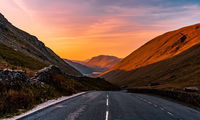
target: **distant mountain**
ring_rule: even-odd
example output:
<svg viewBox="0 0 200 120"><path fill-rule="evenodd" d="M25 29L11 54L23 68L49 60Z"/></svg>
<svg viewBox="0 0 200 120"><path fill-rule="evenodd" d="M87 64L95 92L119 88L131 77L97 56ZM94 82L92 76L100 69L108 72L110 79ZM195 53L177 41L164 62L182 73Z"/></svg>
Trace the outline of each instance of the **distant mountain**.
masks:
<svg viewBox="0 0 200 120"><path fill-rule="evenodd" d="M82 73L82 74L86 75L93 76L94 72L102 72L106 70L107 70L107 69L95 67L92 67L84 65L85 63L84 62L80 62L79 60L79 62L75 61L71 61L71 60L64 59L65 61L66 62L73 67Z"/></svg>
<svg viewBox="0 0 200 120"><path fill-rule="evenodd" d="M0 15L0 47L6 49L1 49L2 54L0 56L0 67L21 67L28 68L34 70L38 70L45 66L49 65L50 64L56 65L60 68L65 72L72 75L81 76L81 73L69 65L65 62L50 49L47 47L40 41L34 36L31 35L19 29L14 26L1 14Z"/></svg>
<svg viewBox="0 0 200 120"><path fill-rule="evenodd" d="M94 57L89 60L87 60L89 61L84 64L88 66L93 66L94 67L95 66L100 68L104 68L108 69L114 65L120 62L121 59L117 57L113 56L105 55L101 55Z"/></svg>
<svg viewBox="0 0 200 120"><path fill-rule="evenodd" d="M93 57L93 58L82 61L74 60L70 60L64 59L68 64L75 68L83 74L90 76L97 76L103 72L107 70L114 65L118 63L121 59L114 56L102 55L98 55L100 56Z"/></svg>
<svg viewBox="0 0 200 120"><path fill-rule="evenodd" d="M193 50L191 47L200 43L200 24L194 25L182 28L181 29L169 32L157 37L144 45L135 51L125 58L118 64L117 64L102 75L104 77L109 81L118 85L122 85L135 86L139 85L141 86L145 85L149 82L158 80L163 84L167 84L174 79L178 80L183 77L179 75L187 76L186 68L192 67L189 71L195 69L198 62L197 58L191 58L195 57L195 53L198 57L198 50ZM189 78L184 80L176 81L176 84L184 84L189 82ZM184 51L190 49L188 52L182 53ZM196 62L197 63L192 65L192 62ZM190 61L184 61L192 59ZM191 55L189 54L191 51ZM179 73L179 71L183 71ZM188 65L191 64L192 66ZM173 58L175 56L177 57Z"/></svg>
<svg viewBox="0 0 200 120"><path fill-rule="evenodd" d="M78 63L84 65L91 59L87 59L82 61L80 60L70 60L73 62Z"/></svg>

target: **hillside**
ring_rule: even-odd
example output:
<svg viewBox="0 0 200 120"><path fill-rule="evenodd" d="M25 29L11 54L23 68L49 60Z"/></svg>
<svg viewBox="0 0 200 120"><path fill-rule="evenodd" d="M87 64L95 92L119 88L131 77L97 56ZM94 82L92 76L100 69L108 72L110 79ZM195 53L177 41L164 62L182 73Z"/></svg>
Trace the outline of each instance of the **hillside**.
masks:
<svg viewBox="0 0 200 120"><path fill-rule="evenodd" d="M40 69L46 66L47 65L43 63L38 60L33 58L19 51L17 51L12 48L5 45L1 43L0 44L0 69L9 68L13 69L17 69L17 65L19 67L21 67L21 69L26 68L30 68L28 69L35 70Z"/></svg>
<svg viewBox="0 0 200 120"><path fill-rule="evenodd" d="M166 60L155 63L135 70L129 72L125 72L124 75L128 76L132 76L130 77L125 77L123 81L120 82L120 84L126 85L130 87L149 86L150 84L154 84L153 87L158 88L174 88L181 89L185 87L192 86L194 86L200 88L200 80L199 82L200 74L200 44L198 44L183 52L178 55Z"/></svg>
<svg viewBox="0 0 200 120"><path fill-rule="evenodd" d="M146 73L146 69L140 67L143 67L157 62L171 58L179 54L197 44L200 43L200 24L190 26L186 27L173 31L164 34L155 38L144 45L132 53L124 59L118 64L113 67L109 70L104 73L103 76L104 77L109 81L116 84L121 85L131 85L129 84L135 85L139 85L138 82L140 82L140 85L144 85L147 83L143 81L151 82L147 80L149 79L143 80L145 81L141 80L138 79L143 77L145 76L137 76L141 74ZM159 73L166 70L163 64L163 67L159 66L163 69L154 68L151 72L156 71ZM161 79L155 75L154 79ZM139 78L137 79L133 79L137 77L136 76ZM137 68L141 68L142 69L137 69ZM141 73L137 72L140 71ZM168 73L167 70L166 73Z"/></svg>
<svg viewBox="0 0 200 120"><path fill-rule="evenodd" d="M1 56L1 64L6 64L10 66L23 67L28 67L26 68L37 70L46 65L52 64L55 65L59 66L62 70L69 74L74 75L81 76L81 73L76 70L66 63L50 49L47 47L40 41L34 36L31 35L19 29L14 26L0 13L0 40L1 46L4 45L10 48L18 53L31 57L35 61L25 61L28 62L32 62L36 61L40 64L38 68L32 68L32 66L24 65L22 65L27 63L21 63L23 62L23 56L18 56L18 58L21 57L20 60L22 60L19 64L14 63L14 64L8 60L4 59L10 57L5 55L11 55L9 54L5 54L4 57ZM34 62L33 65L35 64Z"/></svg>
<svg viewBox="0 0 200 120"><path fill-rule="evenodd" d="M89 61L85 63L85 65L90 66L96 67L94 66L101 68L107 68L107 69L111 67L120 62L121 59L117 57L113 56L104 55L101 55L94 57L89 60Z"/></svg>

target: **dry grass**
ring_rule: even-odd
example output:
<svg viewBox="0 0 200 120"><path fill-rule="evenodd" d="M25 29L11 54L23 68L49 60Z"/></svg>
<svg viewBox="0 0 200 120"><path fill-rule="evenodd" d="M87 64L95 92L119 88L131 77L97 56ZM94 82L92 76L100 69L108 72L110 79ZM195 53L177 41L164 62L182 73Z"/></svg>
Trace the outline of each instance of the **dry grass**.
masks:
<svg viewBox="0 0 200 120"><path fill-rule="evenodd" d="M114 67L114 71L111 72L105 75L105 78L109 81L113 83L121 86L122 85L129 86L129 88L138 87L146 87L152 83L157 83L152 87L156 88L169 89L173 88L182 90L184 87L193 86L200 88L200 80L199 82L200 74L200 29L196 29L200 24L187 27L175 31L169 32L154 39L135 51L121 62L121 63L117 65L119 67Z"/></svg>
<svg viewBox="0 0 200 120"><path fill-rule="evenodd" d="M8 67L13 69L20 68L24 68L32 70L38 70L46 66L47 65L29 56L24 54L21 52L17 51L12 48L5 45L1 43L0 44L0 62L1 67L5 67L4 66L7 68Z"/></svg>
<svg viewBox="0 0 200 120"><path fill-rule="evenodd" d="M141 74L146 72L145 66L150 66L155 63L171 58L179 54L197 44L200 43L200 29L195 29L200 26L200 24L195 24L197 25L194 25L183 28L173 31L164 34L155 38L144 45L135 51L124 59L118 64L112 68L108 71L106 73L104 76L107 80L113 83L123 85L123 83L125 84L130 83L130 84L135 82L139 83L141 78L142 79L141 84L144 83L145 79L151 79L155 80L158 78L162 77L162 79L171 79L166 77L168 76L157 76L159 74L152 74L149 76L154 78L149 78L147 75L143 76L144 74ZM154 67L150 70L160 72L165 71L165 68L169 68L166 66L158 66L161 68ZM135 77L136 76L135 72L138 73L137 77L138 82ZM137 72L137 69L139 69L138 71L143 72L141 73ZM175 61L171 61L176 63L178 63ZM144 70L140 70L143 68L144 66ZM169 76L170 77L174 78L172 77L174 76ZM185 63L181 63L179 64L183 64ZM175 76L178 77L180 76Z"/></svg>

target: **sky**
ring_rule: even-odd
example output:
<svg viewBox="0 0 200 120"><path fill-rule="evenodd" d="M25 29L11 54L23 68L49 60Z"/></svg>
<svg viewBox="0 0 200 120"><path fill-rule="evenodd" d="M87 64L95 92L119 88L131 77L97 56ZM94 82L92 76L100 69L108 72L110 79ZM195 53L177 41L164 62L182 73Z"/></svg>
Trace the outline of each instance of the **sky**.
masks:
<svg viewBox="0 0 200 120"><path fill-rule="evenodd" d="M189 25L197 23L200 21L200 0L0 0L0 12L15 26L37 37L56 53L63 58L75 60L84 60L99 55L113 55L121 58L125 57L145 43L157 36L166 32L180 28Z"/></svg>

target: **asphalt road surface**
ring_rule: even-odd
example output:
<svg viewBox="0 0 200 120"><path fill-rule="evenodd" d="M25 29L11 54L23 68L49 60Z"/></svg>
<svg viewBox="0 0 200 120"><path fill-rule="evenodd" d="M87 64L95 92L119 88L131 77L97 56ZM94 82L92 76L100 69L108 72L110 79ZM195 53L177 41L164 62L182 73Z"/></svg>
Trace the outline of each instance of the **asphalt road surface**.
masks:
<svg viewBox="0 0 200 120"><path fill-rule="evenodd" d="M42 110L36 112L25 117L19 120L200 120L200 112L192 108L161 98L153 96L141 94L128 93L122 92L111 92L93 91L95 92L90 92L73 98L54 105Z"/></svg>

